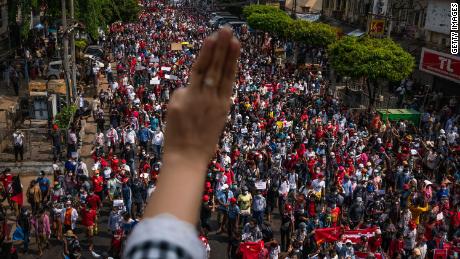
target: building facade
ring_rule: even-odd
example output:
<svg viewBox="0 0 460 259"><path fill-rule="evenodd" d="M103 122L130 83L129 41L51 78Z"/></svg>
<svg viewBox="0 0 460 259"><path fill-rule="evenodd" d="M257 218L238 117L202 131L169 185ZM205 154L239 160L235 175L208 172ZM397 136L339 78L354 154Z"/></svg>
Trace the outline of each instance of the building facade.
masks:
<svg viewBox="0 0 460 259"><path fill-rule="evenodd" d="M321 0L285 0L285 5L286 9L291 10L293 10L295 5L295 11L298 13L317 13L321 12L322 8L322 5L323 1Z"/></svg>
<svg viewBox="0 0 460 259"><path fill-rule="evenodd" d="M378 36L383 37L391 37L415 57L418 66L414 71L413 76L414 80L422 84L431 86L435 90L442 91L449 88L449 93L460 95L460 87L458 87L460 75L460 69L458 65L460 61L457 57L449 54L450 44L450 5L452 1L446 0L323 0L322 11L323 18L337 21L334 25L340 27L350 26L364 30L368 33L372 32L375 22L381 22L381 30ZM430 59L449 60L442 63L435 63L441 68L427 68L425 63ZM450 67L446 66L447 62L454 65Z"/></svg>
<svg viewBox="0 0 460 259"><path fill-rule="evenodd" d="M0 60L4 59L9 53L10 45L9 39L8 20L8 7L7 0L0 0Z"/></svg>

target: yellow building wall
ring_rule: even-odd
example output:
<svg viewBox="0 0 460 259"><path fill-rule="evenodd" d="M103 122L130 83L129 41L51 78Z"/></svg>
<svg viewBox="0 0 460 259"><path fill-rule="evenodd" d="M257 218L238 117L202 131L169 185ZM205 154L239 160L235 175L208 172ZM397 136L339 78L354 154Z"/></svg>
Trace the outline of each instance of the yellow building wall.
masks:
<svg viewBox="0 0 460 259"><path fill-rule="evenodd" d="M321 11L322 7L322 0L297 0L296 2L297 6L296 11L298 12L302 12L302 7L310 7L310 11ZM286 0L286 9L293 10L294 0Z"/></svg>

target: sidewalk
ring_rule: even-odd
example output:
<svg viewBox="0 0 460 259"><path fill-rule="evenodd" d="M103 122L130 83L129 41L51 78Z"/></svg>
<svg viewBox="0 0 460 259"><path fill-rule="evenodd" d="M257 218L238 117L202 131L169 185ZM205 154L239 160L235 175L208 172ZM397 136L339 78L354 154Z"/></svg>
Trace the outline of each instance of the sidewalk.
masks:
<svg viewBox="0 0 460 259"><path fill-rule="evenodd" d="M91 156L91 151L93 147L93 144L97 130L97 125L92 116L89 116L87 119L82 121L82 129L83 133L82 140L82 146L79 151L80 156L82 160L86 163L88 170L92 171L91 170L92 166L94 165L94 161ZM107 89L109 85L106 77L101 76L99 85L97 89L97 94L100 89ZM85 94L85 99L91 104L93 96L89 94ZM108 114L107 108L105 108L105 117L107 118ZM107 124L108 123L108 119L106 119Z"/></svg>
<svg viewBox="0 0 460 259"><path fill-rule="evenodd" d="M7 168L10 168L12 174L19 174L22 176L32 176L30 175L36 176L42 170L48 173L52 172L52 161L47 162L29 161L23 161L25 162L20 162L16 163L12 162L4 162L0 163L0 171L2 171ZM61 165L59 166L63 166L63 164Z"/></svg>

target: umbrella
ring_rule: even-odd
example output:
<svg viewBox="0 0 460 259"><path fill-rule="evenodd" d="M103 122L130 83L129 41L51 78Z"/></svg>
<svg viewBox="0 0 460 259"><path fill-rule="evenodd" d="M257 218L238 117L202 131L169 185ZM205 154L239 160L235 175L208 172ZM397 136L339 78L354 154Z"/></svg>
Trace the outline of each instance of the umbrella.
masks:
<svg viewBox="0 0 460 259"><path fill-rule="evenodd" d="M34 26L36 27L33 28L40 30L44 29L44 25L40 23Z"/></svg>

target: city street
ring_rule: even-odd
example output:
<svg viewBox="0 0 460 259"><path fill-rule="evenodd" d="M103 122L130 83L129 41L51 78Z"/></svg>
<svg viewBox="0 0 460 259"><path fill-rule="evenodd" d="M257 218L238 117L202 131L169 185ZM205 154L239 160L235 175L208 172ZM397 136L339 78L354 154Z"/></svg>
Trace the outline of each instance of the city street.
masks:
<svg viewBox="0 0 460 259"><path fill-rule="evenodd" d="M0 214L0 258L129 259L384 259L389 258L432 259L457 259L460 251L460 58L454 32L459 5L443 0L304 0L268 1L196 0L23 0L0 2L0 194L5 212Z"/></svg>

